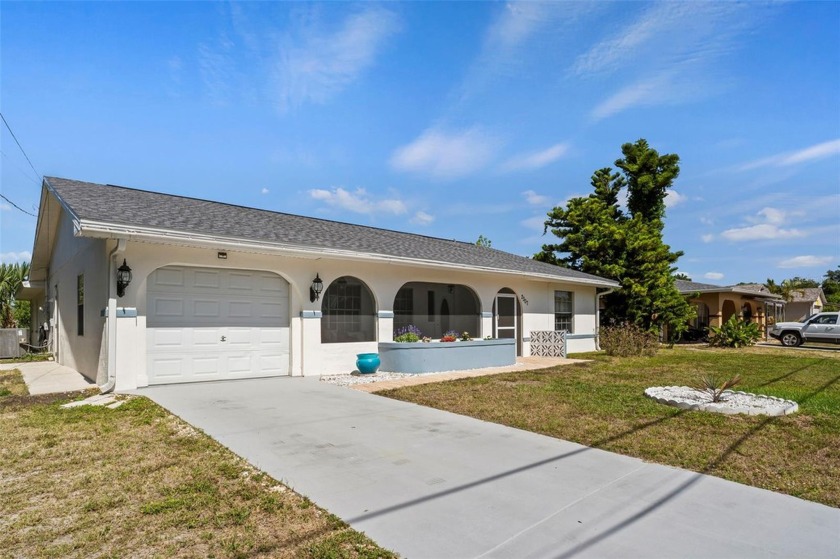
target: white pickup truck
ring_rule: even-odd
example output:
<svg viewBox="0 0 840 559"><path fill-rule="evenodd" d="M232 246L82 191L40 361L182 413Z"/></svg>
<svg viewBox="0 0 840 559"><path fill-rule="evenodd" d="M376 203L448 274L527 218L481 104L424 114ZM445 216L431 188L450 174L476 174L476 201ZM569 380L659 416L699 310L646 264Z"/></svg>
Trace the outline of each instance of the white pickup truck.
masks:
<svg viewBox="0 0 840 559"><path fill-rule="evenodd" d="M809 317L803 322L783 322L775 324L769 332L770 336L780 341L785 346L795 347L807 342L840 343L840 312L822 312Z"/></svg>

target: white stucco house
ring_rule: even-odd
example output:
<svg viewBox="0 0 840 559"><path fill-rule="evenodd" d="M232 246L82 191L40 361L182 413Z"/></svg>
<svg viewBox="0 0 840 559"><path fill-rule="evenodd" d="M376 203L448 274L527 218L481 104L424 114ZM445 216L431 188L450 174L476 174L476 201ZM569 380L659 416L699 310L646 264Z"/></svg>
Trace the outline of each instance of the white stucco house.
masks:
<svg viewBox="0 0 840 559"><path fill-rule="evenodd" d="M599 295L617 286L616 282L473 244L121 187L47 177L43 184L29 280L17 296L33 301L33 335L38 336L38 325L48 325L50 344L58 362L77 370L106 389L127 390L154 384L286 375L305 376L353 371L356 353L376 352L378 342L392 340L394 329L411 324L432 338L448 330L469 331L473 337L514 338L517 354L529 356L532 331L567 330L568 351L595 350ZM116 281L120 268L132 270L129 285Z"/></svg>

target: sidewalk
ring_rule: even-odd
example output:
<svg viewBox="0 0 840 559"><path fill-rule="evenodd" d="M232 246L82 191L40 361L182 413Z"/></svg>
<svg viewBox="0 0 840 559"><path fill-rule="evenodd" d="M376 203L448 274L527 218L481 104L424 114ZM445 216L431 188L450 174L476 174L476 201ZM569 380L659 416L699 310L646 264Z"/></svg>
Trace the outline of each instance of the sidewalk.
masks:
<svg viewBox="0 0 840 559"><path fill-rule="evenodd" d="M39 362L24 362L0 364L0 370L6 370L17 369L21 372L30 394L35 395L77 391L95 388L96 384L92 382L75 370L52 361L41 361Z"/></svg>

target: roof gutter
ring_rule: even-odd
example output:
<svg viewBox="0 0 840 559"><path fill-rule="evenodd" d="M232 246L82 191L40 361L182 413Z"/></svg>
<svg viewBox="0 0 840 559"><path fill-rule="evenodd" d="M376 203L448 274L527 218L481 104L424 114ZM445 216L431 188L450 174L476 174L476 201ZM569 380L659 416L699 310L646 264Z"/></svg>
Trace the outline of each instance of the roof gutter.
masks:
<svg viewBox="0 0 840 559"><path fill-rule="evenodd" d="M126 239L117 239L117 243L113 250L109 253L106 283L108 287L107 343L107 379L104 385L99 386L101 393L106 393L110 392L114 389L116 380L116 297L114 292L115 288L115 274L117 255L124 253L126 246Z"/></svg>
<svg viewBox="0 0 840 559"><path fill-rule="evenodd" d="M75 223L77 235L95 238L141 240L174 244L181 244L186 246L274 253L301 258L319 259L328 256L341 259L362 259L370 261L401 264L407 264L431 268L446 268L464 271L464 265L453 263L384 255L326 248L314 248L278 243L259 243L237 238L189 234L169 230L138 227L127 228L105 223L82 220ZM610 280L566 277L562 277L536 272L523 272L492 267L472 266L470 270L485 271L558 282L605 287L619 287L618 283Z"/></svg>

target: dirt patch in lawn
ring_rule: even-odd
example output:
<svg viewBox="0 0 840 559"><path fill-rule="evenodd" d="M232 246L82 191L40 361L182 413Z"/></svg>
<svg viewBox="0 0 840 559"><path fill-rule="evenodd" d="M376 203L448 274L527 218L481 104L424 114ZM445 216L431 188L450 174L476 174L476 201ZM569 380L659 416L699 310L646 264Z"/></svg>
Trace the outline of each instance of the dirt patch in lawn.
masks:
<svg viewBox="0 0 840 559"><path fill-rule="evenodd" d="M14 557L285 557L374 558L395 556L306 499L256 469L199 431L144 398L132 398L116 409L86 406L63 410L59 404L68 400L67 395L35 398L18 395L0 399L0 555Z"/></svg>

